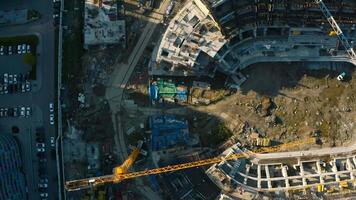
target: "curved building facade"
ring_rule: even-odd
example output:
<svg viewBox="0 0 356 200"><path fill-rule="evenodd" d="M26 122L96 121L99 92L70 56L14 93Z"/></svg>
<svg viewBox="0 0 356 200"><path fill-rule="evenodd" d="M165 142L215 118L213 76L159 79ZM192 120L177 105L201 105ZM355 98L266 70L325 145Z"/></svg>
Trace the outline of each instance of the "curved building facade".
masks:
<svg viewBox="0 0 356 200"><path fill-rule="evenodd" d="M24 175L21 171L22 164L20 151L18 144L14 138L10 135L4 134L0 134L0 200L20 200L27 199L26 194L26 190L25 179Z"/></svg>
<svg viewBox="0 0 356 200"><path fill-rule="evenodd" d="M356 61L350 59L337 37L333 37L329 23L318 5L308 0L289 1L285 0L277 0L273 1L267 0L189 0L179 11L170 22L153 56L149 67L151 76L208 76L213 77L215 72L219 71L228 75L232 85L237 87L247 79L241 72L244 68L256 63L277 62L334 63L350 63L356 66ZM339 24L344 33L350 41L356 41L356 17L355 1L324 0L325 2Z"/></svg>

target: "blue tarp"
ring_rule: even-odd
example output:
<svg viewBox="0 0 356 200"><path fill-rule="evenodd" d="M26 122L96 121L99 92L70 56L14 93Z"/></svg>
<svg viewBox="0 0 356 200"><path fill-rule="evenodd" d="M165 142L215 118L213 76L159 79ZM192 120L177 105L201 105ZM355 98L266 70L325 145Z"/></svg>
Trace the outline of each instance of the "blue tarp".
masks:
<svg viewBox="0 0 356 200"><path fill-rule="evenodd" d="M172 115L157 115L151 117L149 123L151 131L152 129L151 146L152 151L156 151L164 149L171 148L179 144L186 144L190 141L188 127L188 121L178 120Z"/></svg>
<svg viewBox="0 0 356 200"><path fill-rule="evenodd" d="M154 85L150 85L149 90L149 94L151 102L152 100L156 100L154 101L158 100L159 96L158 95L158 87Z"/></svg>

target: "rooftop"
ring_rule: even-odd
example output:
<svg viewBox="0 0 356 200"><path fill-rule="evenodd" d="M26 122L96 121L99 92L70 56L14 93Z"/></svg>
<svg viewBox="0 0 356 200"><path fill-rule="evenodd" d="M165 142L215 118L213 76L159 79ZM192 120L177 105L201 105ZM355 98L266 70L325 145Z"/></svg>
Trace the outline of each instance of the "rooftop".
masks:
<svg viewBox="0 0 356 200"><path fill-rule="evenodd" d="M106 0L99 3L94 3L94 0L86 0L85 5L85 12L84 35L84 44L86 47L92 45L103 45L121 43L125 41L125 20L117 20L117 7L115 1Z"/></svg>

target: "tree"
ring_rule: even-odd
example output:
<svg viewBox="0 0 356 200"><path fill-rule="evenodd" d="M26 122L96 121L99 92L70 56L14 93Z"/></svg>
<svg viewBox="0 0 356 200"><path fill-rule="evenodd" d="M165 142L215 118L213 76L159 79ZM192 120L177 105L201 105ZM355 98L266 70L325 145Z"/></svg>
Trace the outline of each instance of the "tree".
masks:
<svg viewBox="0 0 356 200"><path fill-rule="evenodd" d="M27 54L24 54L23 61L24 63L29 65L32 66L36 65L36 58L33 54L29 53L25 53Z"/></svg>
<svg viewBox="0 0 356 200"><path fill-rule="evenodd" d="M209 138L212 145L217 145L231 137L233 134L225 125L224 123L219 123L217 126L212 129L212 134Z"/></svg>

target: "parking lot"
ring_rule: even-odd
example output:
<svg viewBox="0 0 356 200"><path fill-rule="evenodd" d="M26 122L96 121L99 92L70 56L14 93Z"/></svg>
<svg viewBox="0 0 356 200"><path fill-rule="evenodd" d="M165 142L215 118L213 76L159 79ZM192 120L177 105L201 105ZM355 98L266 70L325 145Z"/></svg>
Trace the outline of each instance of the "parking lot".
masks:
<svg viewBox="0 0 356 200"><path fill-rule="evenodd" d="M23 169L26 179L28 199L58 199L58 179L55 147L56 149L56 112L54 99L55 95L55 47L54 43L56 19L53 8L54 6L53 1L23 0L14 0L12 1L4 1L0 9L18 9L25 8L37 10L41 14L41 18L37 21L21 25L4 27L0 27L0 38L8 38L34 36L38 39L38 44L34 45L26 40L22 40L17 38L14 43L11 39L6 44L0 42L0 132L11 133L15 136L19 143L22 155ZM27 54L32 54L35 58L36 62L36 66L30 65Z"/></svg>

